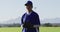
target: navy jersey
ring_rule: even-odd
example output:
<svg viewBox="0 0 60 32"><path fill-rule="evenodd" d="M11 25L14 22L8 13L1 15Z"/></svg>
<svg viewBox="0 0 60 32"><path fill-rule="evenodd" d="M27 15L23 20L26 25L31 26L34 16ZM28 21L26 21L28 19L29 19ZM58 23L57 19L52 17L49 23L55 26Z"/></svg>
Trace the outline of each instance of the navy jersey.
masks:
<svg viewBox="0 0 60 32"><path fill-rule="evenodd" d="M24 22L31 22L32 25L40 25L40 22L38 14L36 12L32 11L33 12L29 15L26 13L22 16L21 21L22 25ZM39 27L37 28L30 29L26 28L23 27L23 31L26 32L37 32Z"/></svg>

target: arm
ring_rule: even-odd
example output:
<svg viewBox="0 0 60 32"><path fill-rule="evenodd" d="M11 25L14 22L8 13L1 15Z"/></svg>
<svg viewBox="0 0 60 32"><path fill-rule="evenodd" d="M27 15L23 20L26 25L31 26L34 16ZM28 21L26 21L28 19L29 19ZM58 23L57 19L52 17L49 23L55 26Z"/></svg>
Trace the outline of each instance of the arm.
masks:
<svg viewBox="0 0 60 32"><path fill-rule="evenodd" d="M32 27L40 27L40 20L38 15L36 15L35 18L35 25Z"/></svg>

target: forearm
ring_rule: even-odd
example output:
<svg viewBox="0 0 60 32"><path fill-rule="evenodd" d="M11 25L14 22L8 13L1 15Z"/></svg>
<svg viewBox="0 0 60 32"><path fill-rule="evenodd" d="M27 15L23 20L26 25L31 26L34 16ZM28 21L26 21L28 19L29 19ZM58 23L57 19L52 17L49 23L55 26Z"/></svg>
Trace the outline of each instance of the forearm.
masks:
<svg viewBox="0 0 60 32"><path fill-rule="evenodd" d="M38 28L36 27L40 27L40 25L34 25L33 27Z"/></svg>

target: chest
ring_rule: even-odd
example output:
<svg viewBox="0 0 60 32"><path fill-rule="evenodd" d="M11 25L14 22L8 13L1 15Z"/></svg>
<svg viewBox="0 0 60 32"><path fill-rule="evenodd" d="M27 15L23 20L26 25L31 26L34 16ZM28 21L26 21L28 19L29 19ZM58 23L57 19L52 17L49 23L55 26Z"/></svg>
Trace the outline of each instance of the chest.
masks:
<svg viewBox="0 0 60 32"><path fill-rule="evenodd" d="M23 22L33 22L35 19L34 15L30 14L32 15L24 15Z"/></svg>

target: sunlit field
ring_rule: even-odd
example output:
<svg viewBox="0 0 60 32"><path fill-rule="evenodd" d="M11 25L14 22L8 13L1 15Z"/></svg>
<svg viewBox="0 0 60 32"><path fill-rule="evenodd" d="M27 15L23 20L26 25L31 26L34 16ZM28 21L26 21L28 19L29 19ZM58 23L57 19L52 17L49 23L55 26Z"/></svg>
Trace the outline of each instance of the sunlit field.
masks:
<svg viewBox="0 0 60 32"><path fill-rule="evenodd" d="M40 30L40 32L60 32L60 27L41 27Z"/></svg>
<svg viewBox="0 0 60 32"><path fill-rule="evenodd" d="M5 27L3 28L4 27L0 28L0 32L21 32L21 28L19 27Z"/></svg>
<svg viewBox="0 0 60 32"><path fill-rule="evenodd" d="M18 27L5 27L3 28L4 27L0 28L0 32L22 32L22 28ZM40 27L40 32L60 32L60 27Z"/></svg>

